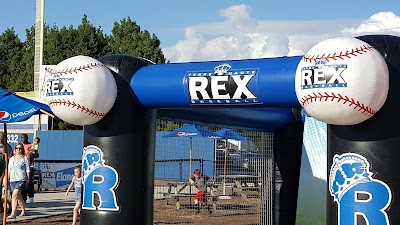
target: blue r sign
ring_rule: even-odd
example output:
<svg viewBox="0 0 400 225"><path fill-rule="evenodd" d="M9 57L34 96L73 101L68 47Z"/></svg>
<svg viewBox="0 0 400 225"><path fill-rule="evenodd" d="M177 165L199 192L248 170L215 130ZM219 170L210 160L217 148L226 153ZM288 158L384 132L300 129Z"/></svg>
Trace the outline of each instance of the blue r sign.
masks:
<svg viewBox="0 0 400 225"><path fill-rule="evenodd" d="M117 201L115 193L115 189L117 188L119 181L119 177L117 172L112 166L105 165L103 157L103 153L101 149L96 146L91 145L84 148L83 161L83 197L82 208L88 210L116 211L119 211L119 207ZM97 206L95 199L95 193L98 197Z"/></svg>

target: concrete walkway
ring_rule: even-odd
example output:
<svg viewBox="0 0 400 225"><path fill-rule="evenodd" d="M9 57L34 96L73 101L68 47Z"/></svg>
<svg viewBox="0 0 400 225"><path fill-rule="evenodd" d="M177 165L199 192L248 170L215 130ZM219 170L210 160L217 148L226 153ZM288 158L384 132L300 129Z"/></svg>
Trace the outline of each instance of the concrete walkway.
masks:
<svg viewBox="0 0 400 225"><path fill-rule="evenodd" d="M65 196L65 191L44 191L35 193L35 203L29 204L31 203L26 204L27 211L27 216L19 217L18 215L16 219L7 219L7 221L14 222L14 221L31 220L36 218L45 217L63 214L72 213L75 204L74 199L74 191L70 192L68 196ZM17 216L21 211L18 209ZM2 224L2 219L1 217L0 224ZM4 214L0 214L2 216Z"/></svg>

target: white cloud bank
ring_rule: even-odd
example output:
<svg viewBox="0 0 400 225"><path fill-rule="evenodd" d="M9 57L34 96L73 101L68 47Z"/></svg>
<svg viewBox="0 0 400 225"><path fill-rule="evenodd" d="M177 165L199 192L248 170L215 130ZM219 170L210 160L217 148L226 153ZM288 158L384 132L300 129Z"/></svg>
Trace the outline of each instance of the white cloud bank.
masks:
<svg viewBox="0 0 400 225"><path fill-rule="evenodd" d="M341 36L358 36L372 33L376 34L381 33L390 34L400 36L400 16L396 15L392 12L381 12L373 15L368 19L364 21L358 20L336 20L314 21L272 21L258 20L252 17L250 7L243 4L231 6L220 11L220 15L226 19L225 22L196 25L186 28L185 35L185 39L170 47L163 48L163 52L166 58L172 62L182 62L257 58L302 55L318 42L332 37Z"/></svg>

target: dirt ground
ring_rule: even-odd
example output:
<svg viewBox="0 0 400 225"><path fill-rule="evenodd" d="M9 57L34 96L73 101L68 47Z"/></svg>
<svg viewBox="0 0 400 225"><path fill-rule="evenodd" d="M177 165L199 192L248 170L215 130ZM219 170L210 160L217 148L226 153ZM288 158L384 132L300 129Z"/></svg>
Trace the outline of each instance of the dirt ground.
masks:
<svg viewBox="0 0 400 225"><path fill-rule="evenodd" d="M26 225L70 225L72 221L72 214L65 214L63 215L55 216L44 218L29 220L21 221L17 222L9 221L8 219L7 224L19 225L17 224Z"/></svg>
<svg viewBox="0 0 400 225"><path fill-rule="evenodd" d="M237 198L229 200L219 200L217 206L217 210L214 210L210 217L206 208L202 209L200 213L196 215L194 209L190 207L189 201L181 203L181 208L177 210L174 201L168 205L166 204L166 200L156 200L154 203L154 224L182 224L205 225L220 225L224 224L229 225L251 225L258 224L258 211L259 199L249 199L245 200L241 198Z"/></svg>
<svg viewBox="0 0 400 225"><path fill-rule="evenodd" d="M154 224L160 225L165 224L172 224L179 225L177 224L207 225L252 225L259 224L258 221L259 199L253 198L244 199L240 197L235 197L229 200L218 200L217 210L214 210L210 217L206 208L202 209L200 213L196 215L194 209L190 205L189 199L181 200L180 209L176 209L175 201L171 201L167 206L166 200L154 200ZM66 215L55 216L51 217L18 222L7 221L7 224L36 225L67 225L71 224L72 218L72 214L64 214Z"/></svg>
<svg viewBox="0 0 400 225"><path fill-rule="evenodd" d="M177 209L174 200L170 200L168 205L166 199L154 200L154 215L153 224L158 225L168 224L181 225L187 224L196 225L254 225L259 224L259 215L260 199L254 196L244 199L239 196L233 196L232 199L226 200L219 199L217 202L217 209L212 212L210 217L205 206L201 211L200 214L195 215L195 209L192 207L193 201L188 198L180 199L180 209ZM11 220L7 220L7 224L19 225L17 224L26 225L70 225L72 221L72 213L62 215L15 222Z"/></svg>

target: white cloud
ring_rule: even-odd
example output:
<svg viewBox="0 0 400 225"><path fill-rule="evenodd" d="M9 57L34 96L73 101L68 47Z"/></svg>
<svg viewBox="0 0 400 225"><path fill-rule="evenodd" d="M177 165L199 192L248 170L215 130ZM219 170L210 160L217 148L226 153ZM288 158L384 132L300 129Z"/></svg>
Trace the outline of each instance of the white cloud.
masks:
<svg viewBox="0 0 400 225"><path fill-rule="evenodd" d="M186 28L185 39L170 47L163 48L164 56L172 62L179 62L221 60L276 57L285 56L303 55L306 52L314 45L326 39L338 36L357 36L369 33L381 33L392 34L400 36L400 17L391 12L381 12L373 15L368 19L364 21L360 20L332 20L318 21L258 20L252 17L250 7L243 4L231 6L220 11L220 15L225 18L224 22L201 24L191 26Z"/></svg>
<svg viewBox="0 0 400 225"><path fill-rule="evenodd" d="M226 25L228 25L232 27L234 31L234 32L241 33L246 33L251 32L257 27L258 23L251 15L251 8L248 6L243 4L241 5L234 5L220 11L220 15L226 18Z"/></svg>
<svg viewBox="0 0 400 225"><path fill-rule="evenodd" d="M170 59L172 63L173 62L190 61L195 61L197 57L196 56L201 49L202 49L206 42L203 38L202 35L193 28L192 27L188 27L185 32L185 40L182 40L172 47L163 49L163 52L167 59Z"/></svg>
<svg viewBox="0 0 400 225"><path fill-rule="evenodd" d="M371 16L368 20L363 21L360 25L355 28L345 28L341 31L345 34L347 33L361 35L359 34L382 33L390 33L399 35L400 31L400 17L396 15L392 12L381 12Z"/></svg>

